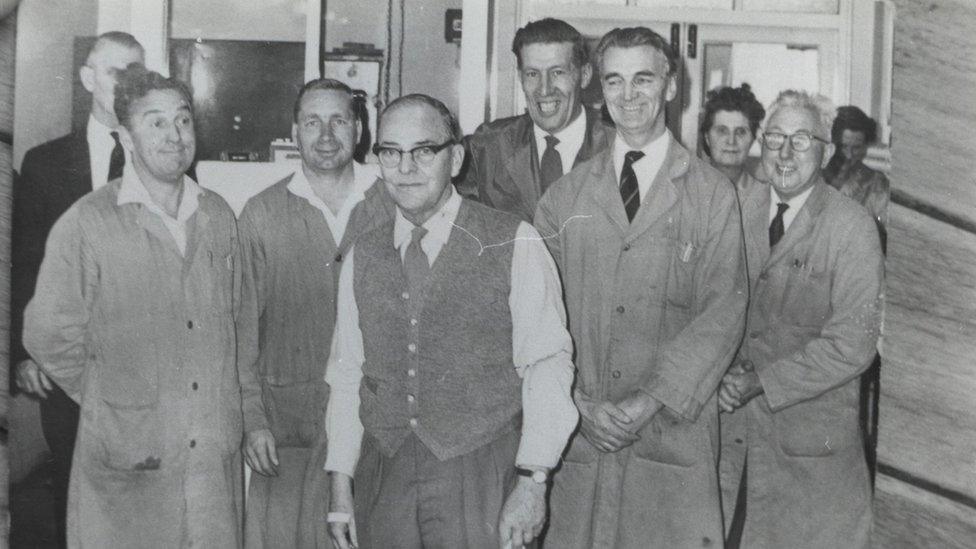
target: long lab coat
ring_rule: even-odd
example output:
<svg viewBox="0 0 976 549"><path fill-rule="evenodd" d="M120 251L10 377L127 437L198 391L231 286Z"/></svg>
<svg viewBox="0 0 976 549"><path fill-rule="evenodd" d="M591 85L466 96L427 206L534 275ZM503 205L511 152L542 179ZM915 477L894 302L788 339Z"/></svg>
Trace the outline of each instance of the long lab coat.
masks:
<svg viewBox="0 0 976 549"><path fill-rule="evenodd" d="M578 433L572 438L561 469L554 475L549 529L545 543L552 548L720 547L723 537L717 473L718 446L716 388L740 340L746 308L746 282L740 220L733 187L723 175L694 157L668 134L668 155L632 223L628 223L621 200L611 150L604 151L557 181L540 202L535 221L558 263L565 290L570 330L576 347L577 389L594 399L617 401L639 387L666 406L638 433L642 439L619 452L603 454Z"/></svg>
<svg viewBox="0 0 976 549"><path fill-rule="evenodd" d="M161 219L141 203L118 204L119 179L77 201L55 225L49 238L36 292L26 312L24 345L56 383L81 404L81 416L69 487L67 538L70 547L236 547L240 545L241 462L239 449L242 429L240 388L236 371L233 314L238 247L234 213L218 195L203 189L197 211L188 219L185 260Z"/></svg>
<svg viewBox="0 0 976 549"><path fill-rule="evenodd" d="M723 414L721 471L727 510L731 511L743 464L748 466L746 513L742 548L867 548L872 520L870 486L858 421L859 377L874 357L879 330L883 273L883 263L878 236L870 215L858 204L819 181L777 246L770 251L768 236L770 196L768 184L753 185L741 194L752 292L745 339L736 361L751 360L766 392L732 414Z"/></svg>

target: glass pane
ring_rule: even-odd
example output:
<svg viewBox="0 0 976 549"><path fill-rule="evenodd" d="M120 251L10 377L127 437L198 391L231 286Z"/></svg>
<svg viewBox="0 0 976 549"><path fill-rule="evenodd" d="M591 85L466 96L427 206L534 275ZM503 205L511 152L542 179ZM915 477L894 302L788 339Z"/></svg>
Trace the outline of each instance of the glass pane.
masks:
<svg viewBox="0 0 976 549"><path fill-rule="evenodd" d="M742 0L742 9L748 11L792 12L836 14L839 12L839 0Z"/></svg>

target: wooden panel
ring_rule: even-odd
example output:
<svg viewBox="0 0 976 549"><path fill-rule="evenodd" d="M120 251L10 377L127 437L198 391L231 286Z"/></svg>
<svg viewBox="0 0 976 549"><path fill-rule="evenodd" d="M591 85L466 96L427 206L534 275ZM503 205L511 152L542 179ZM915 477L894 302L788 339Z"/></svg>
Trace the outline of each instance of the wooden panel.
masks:
<svg viewBox="0 0 976 549"><path fill-rule="evenodd" d="M976 188L973 161L976 156L976 93L971 93L976 87L976 35L972 31L976 15L976 2L958 0L896 0L894 71L892 98L893 120L892 158L893 164L892 184L896 188L958 215L976 221Z"/></svg>
<svg viewBox="0 0 976 549"><path fill-rule="evenodd" d="M887 476L880 475L877 479L874 510L875 514L875 527L872 541L875 548L882 549L934 548L945 549L963 549L976 547L976 511Z"/></svg>
<svg viewBox="0 0 976 549"><path fill-rule="evenodd" d="M892 206L889 233L889 256L887 266L887 304L880 404L879 461L951 489L976 497L976 418L973 413L976 378L974 367L976 346L976 236L899 206Z"/></svg>

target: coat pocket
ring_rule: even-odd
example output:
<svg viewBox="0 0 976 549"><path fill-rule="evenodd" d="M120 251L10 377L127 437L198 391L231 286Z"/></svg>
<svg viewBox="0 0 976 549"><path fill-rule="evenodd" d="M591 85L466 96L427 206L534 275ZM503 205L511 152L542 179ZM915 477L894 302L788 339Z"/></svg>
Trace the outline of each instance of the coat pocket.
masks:
<svg viewBox="0 0 976 549"><path fill-rule="evenodd" d="M329 389L325 381L313 381L283 385L264 385L263 396L277 447L311 447L320 438L320 434L324 427L324 417L329 395Z"/></svg>
<svg viewBox="0 0 976 549"><path fill-rule="evenodd" d="M107 468L119 471L155 471L167 466L163 461L163 434L162 423L158 408L154 405L133 407L119 406L103 400L94 427L101 446L101 460Z"/></svg>
<svg viewBox="0 0 976 549"><path fill-rule="evenodd" d="M663 408L652 419L639 433L641 438L633 444L633 453L638 458L650 461L685 467L691 466L708 453L704 444L707 437L703 425L688 421Z"/></svg>
<svg viewBox="0 0 976 549"><path fill-rule="evenodd" d="M670 256L670 263L667 293L667 301L669 305L684 310L690 310L694 306L695 300L694 290L696 270L700 255L700 248L690 241L670 240L669 245L672 249Z"/></svg>
<svg viewBox="0 0 976 549"><path fill-rule="evenodd" d="M798 264L785 269L785 277L782 305L780 312L781 316L787 324L795 326L822 326L829 314L830 304L830 287L827 273L804 268Z"/></svg>
<svg viewBox="0 0 976 549"><path fill-rule="evenodd" d="M772 413L776 436L782 450L786 455L796 457L827 457L860 445L856 406L846 406L835 399L820 398L800 403Z"/></svg>

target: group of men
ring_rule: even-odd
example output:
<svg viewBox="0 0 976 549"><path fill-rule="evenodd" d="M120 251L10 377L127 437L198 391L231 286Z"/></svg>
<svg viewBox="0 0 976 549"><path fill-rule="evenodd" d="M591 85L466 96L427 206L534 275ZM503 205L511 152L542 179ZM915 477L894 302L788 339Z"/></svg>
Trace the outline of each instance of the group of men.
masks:
<svg viewBox="0 0 976 549"><path fill-rule="evenodd" d="M380 113L373 166L353 162L362 104L342 82L322 78L305 84L296 100L292 136L301 154L301 169L250 199L237 221L227 204L188 176L194 153L193 104L185 85L141 68L142 48L121 32L100 36L82 71L82 81L94 94L88 135L39 147L26 156L15 204L15 245L32 251L35 262L14 268L41 273L16 287L28 296L17 380L24 390L82 405L80 424L69 427L66 417L48 437L58 464L70 463L66 535L70 546L455 547L647 548L723 546L729 532L742 547L864 547L871 529L870 490L857 421L857 378L873 358L880 316L882 257L869 214L825 185L818 174L829 154L830 105L802 92L784 92L770 109L762 140L764 182L742 191L676 141L665 125L665 106L676 94L677 57L663 38L643 27L615 29L603 36L590 61L583 36L562 20L542 19L518 29L513 46L528 113L491 122L464 138L451 112L438 100L418 93L395 99ZM609 121L581 104L582 89L599 77ZM121 171L104 130L128 153ZM254 473L244 496L241 457ZM61 189L80 172L85 180L66 195ZM77 431L74 460L61 449Z"/></svg>

